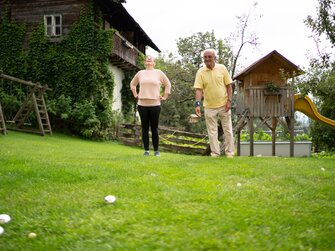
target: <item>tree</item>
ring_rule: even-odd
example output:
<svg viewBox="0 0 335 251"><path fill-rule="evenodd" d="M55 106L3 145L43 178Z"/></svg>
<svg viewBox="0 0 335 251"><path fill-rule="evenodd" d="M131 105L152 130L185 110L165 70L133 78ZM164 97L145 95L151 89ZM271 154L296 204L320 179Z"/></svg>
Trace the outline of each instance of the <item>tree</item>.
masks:
<svg viewBox="0 0 335 251"><path fill-rule="evenodd" d="M194 71L189 70L187 67L184 67L182 62L178 60L171 54L166 57L161 57L156 60L156 67L164 71L169 78L172 84L171 94L168 100L162 103L162 110L165 111L161 113L160 124L165 126L178 128L190 131L201 132L204 126L199 129L199 125L191 127L188 122L188 116L194 112L194 95L193 84L195 75Z"/></svg>
<svg viewBox="0 0 335 251"><path fill-rule="evenodd" d="M323 34L325 35L332 45L333 48L335 44L335 1L333 0L319 0L319 5L317 9L318 15L315 19L311 16L308 16L305 21L305 22L309 28L310 27L315 34L319 36Z"/></svg>
<svg viewBox="0 0 335 251"><path fill-rule="evenodd" d="M201 53L208 48L212 48L216 50L218 63L224 64L230 72L233 78L238 64L238 60L244 47L249 44L255 47L258 45L258 39L256 35L252 33L248 33L247 29L251 18L251 11L238 17L237 33L232 34L230 38L222 39L217 39L213 31L204 33L200 32L188 37L177 39L178 58L170 54L170 58L161 58L161 67L165 67L166 72L173 84L172 95L170 99L162 106L174 111L173 117L168 117L163 114L161 117L162 124L173 126L183 126L185 129L202 133L205 129L205 125L200 123L196 126L190 126L187 121L187 117L194 112L194 95L193 84L196 73L203 61ZM232 43L238 40L237 52L234 54ZM257 6L256 2L253 7Z"/></svg>
<svg viewBox="0 0 335 251"><path fill-rule="evenodd" d="M177 45L179 56L175 56L171 53L166 57L163 56L156 60L157 67L163 70L167 75L172 83L172 93L170 98L162 104L162 108L167 112L161 112L161 125L182 128L186 130L197 132L204 132L205 128L204 123L200 123L191 127L188 121L188 116L194 112L194 92L193 85L196 73L196 72L203 62L201 53L207 48L212 48L216 50L218 54L218 61L225 64L229 67L231 65L230 61L232 54L231 48L222 40L216 38L213 31L204 33L199 32L189 37L179 38L177 42Z"/></svg>
<svg viewBox="0 0 335 251"><path fill-rule="evenodd" d="M237 16L238 22L237 26L236 28L237 32L232 34L230 40L231 38L232 42L237 41L238 41L237 52L233 55L231 69L231 75L234 76L237 69L237 63L240 56L243 48L247 45L249 44L253 47L257 47L259 44L257 35L254 33L248 33L247 29L249 25L252 12L253 11L249 11L249 13L245 13L240 16ZM258 5L256 1L253 5L254 9Z"/></svg>
<svg viewBox="0 0 335 251"><path fill-rule="evenodd" d="M206 33L199 32L189 37L181 38L178 39L177 44L178 52L181 57L181 61L183 66L196 71L201 65L203 61L201 53L207 48L211 48L216 50L218 55L218 62L225 64L230 69L231 63L232 51L230 45L226 42L221 39L217 39L215 36L214 31L209 32L204 32Z"/></svg>
<svg viewBox="0 0 335 251"><path fill-rule="evenodd" d="M321 114L331 119L335 120L335 91L334 87L335 79L335 62L333 50L329 52L321 50L320 45L321 41L321 37L325 37L328 42L329 40L332 50L335 45L335 0L319 0L317 10L317 17L308 16L305 21L306 25L312 30L314 39L316 43L318 55L314 58L310 58L310 68L307 75L306 80L299 84L299 87L304 94L311 93L313 96L318 109ZM317 122L312 122L311 127L311 132L312 140L315 146L316 151L323 150L335 151L335 130Z"/></svg>

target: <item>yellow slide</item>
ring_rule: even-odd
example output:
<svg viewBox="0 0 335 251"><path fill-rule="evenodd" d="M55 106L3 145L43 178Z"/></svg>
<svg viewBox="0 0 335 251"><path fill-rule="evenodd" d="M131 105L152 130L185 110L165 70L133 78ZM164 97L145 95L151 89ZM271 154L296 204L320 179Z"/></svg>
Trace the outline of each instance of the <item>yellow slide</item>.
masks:
<svg viewBox="0 0 335 251"><path fill-rule="evenodd" d="M301 94L295 94L294 97L294 109L303 113L312 119L323 123L329 126L334 129L335 129L335 121L330 119L323 116L317 111L316 107L312 101L308 96L302 97Z"/></svg>

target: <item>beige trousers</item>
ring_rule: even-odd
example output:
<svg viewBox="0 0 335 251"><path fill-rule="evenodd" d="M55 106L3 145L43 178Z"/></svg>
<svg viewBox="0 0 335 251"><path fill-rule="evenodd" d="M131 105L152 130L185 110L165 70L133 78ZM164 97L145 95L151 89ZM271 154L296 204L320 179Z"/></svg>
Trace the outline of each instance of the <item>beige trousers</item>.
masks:
<svg viewBox="0 0 335 251"><path fill-rule="evenodd" d="M217 156L221 154L220 145L218 138L218 120L220 120L224 134L224 139L225 155L234 155L234 140L232 126L231 114L231 110L226 112L224 107L219 108L205 108L205 117L207 130L210 144L211 152L211 156Z"/></svg>

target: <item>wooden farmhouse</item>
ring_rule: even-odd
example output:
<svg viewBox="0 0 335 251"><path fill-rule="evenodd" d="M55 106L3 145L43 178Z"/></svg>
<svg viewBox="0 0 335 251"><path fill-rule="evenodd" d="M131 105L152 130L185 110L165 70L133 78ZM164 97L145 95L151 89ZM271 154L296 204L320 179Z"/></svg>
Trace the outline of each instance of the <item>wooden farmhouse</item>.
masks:
<svg viewBox="0 0 335 251"><path fill-rule="evenodd" d="M113 73L115 82L113 110L122 110L121 94L122 82L125 72L131 70L138 70L137 64L137 60L140 54L145 54L147 45L160 53L159 49L136 21L132 17L127 11L122 4L125 0L54 0L50 1L42 0L0 0L0 20L5 16L18 23L25 23L27 27L26 40L26 46L31 31L43 21L45 28L45 34L51 43L60 43L65 35L69 34L71 25L79 19L81 10L87 8L92 1L94 4L94 15L102 17L103 21L102 23L103 29L114 29L117 31L114 35L113 40L113 48L110 54L110 61L109 70Z"/></svg>
<svg viewBox="0 0 335 251"><path fill-rule="evenodd" d="M276 155L275 146L276 129L278 122L283 121L280 119L284 117L290 133L290 156L294 156L294 93L288 81L289 80L303 73L298 67L274 50L270 53L252 64L233 78L237 83L237 114L238 118L235 130L237 134L237 151L240 156L240 134L242 129L247 125L250 133L250 156L254 156L254 142L253 137L256 127L256 122L260 122L259 126L264 124L272 131L272 155Z"/></svg>

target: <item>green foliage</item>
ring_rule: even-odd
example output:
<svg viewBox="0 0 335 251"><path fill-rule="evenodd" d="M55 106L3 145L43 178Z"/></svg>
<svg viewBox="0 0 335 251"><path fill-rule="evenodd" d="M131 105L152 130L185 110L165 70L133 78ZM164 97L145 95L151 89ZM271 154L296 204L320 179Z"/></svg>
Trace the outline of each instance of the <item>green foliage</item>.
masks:
<svg viewBox="0 0 335 251"><path fill-rule="evenodd" d="M23 25L18 25L14 23L9 22L6 17L2 20L0 20L0 71L6 74L14 74L18 77L24 78L26 73L26 57L23 49L24 35L27 28ZM14 85L9 81L0 78L0 101L3 109L5 120L12 120L19 108L23 99L25 98L26 92L25 94L26 89L19 85Z"/></svg>
<svg viewBox="0 0 335 251"><path fill-rule="evenodd" d="M54 87L58 79L57 73L60 71L58 71L57 58L59 57L58 53L56 49L56 45L49 43L48 39L45 37L44 30L44 25L40 24L32 33L30 37L29 44L29 48L27 54L27 76L24 78L30 80L34 82L39 82L43 84L47 84L50 86Z"/></svg>
<svg viewBox="0 0 335 251"><path fill-rule="evenodd" d="M67 97L63 94L62 93L58 99L54 99L48 103L48 111L50 114L57 115L63 120L65 120L69 118L72 113L72 109L71 102L72 104L71 97Z"/></svg>
<svg viewBox="0 0 335 251"><path fill-rule="evenodd" d="M181 60L184 66L196 71L199 68L203 61L202 56L202 52L206 49L211 48L216 50L218 55L217 59L219 63L224 63L228 69L231 65L230 59L231 61L232 53L231 48L220 39L217 39L215 36L214 31L211 32L204 32L206 33L199 32L191 36L183 38L178 38L177 44L178 52L182 59Z"/></svg>
<svg viewBox="0 0 335 251"><path fill-rule="evenodd" d="M57 134L43 137L11 131L7 136L0 136L0 185L0 212L10 215L12 219L9 223L0 225L6 230L1 236L0 250L69 250L73 251L142 250L302 250L334 250L334 181L335 177L334 156L316 158L240 157L232 159L185 155L162 152L160 159L152 156L144 159L142 149L120 145L115 142L94 142ZM104 197L110 194L116 196L116 201L113 205L104 203ZM38 237L30 240L27 235L34 231Z"/></svg>
<svg viewBox="0 0 335 251"><path fill-rule="evenodd" d="M113 101L114 78L108 67L108 60L112 47L112 31L107 31L97 28L91 8L82 12L79 21L72 25L70 34L62 38L62 43L53 43L45 36L43 22L30 35L29 48L25 57L23 50L23 40L25 32L24 28L15 24L4 21L0 23L0 51L1 55L0 66L7 74L48 85L53 90L47 93L47 102L50 106L51 120L54 131L60 129L76 133L87 138L98 139L107 139L111 137L111 130L113 113L111 109ZM8 95L17 96L11 89ZM4 83L2 89L10 89ZM14 98L12 103L16 102Z"/></svg>
<svg viewBox="0 0 335 251"><path fill-rule="evenodd" d="M0 71L6 74L16 74L16 76L24 78L26 70L26 59L23 48L24 35L27 28L23 25L18 25L13 22L9 22L6 16L3 20L0 20ZM7 120L12 120L21 105L22 100L26 97L25 88L23 88L19 85L15 85L8 81L0 78L0 100L3 110L7 111L4 115Z"/></svg>
<svg viewBox="0 0 335 251"><path fill-rule="evenodd" d="M121 96L122 104L122 111L126 119L126 121L131 122L133 122L132 118L133 118L135 112L136 106L136 102L130 89L130 82L135 74L135 72L127 72L126 71L125 76L122 82Z"/></svg>
<svg viewBox="0 0 335 251"><path fill-rule="evenodd" d="M271 141L272 138L271 135L270 135L263 130L258 130L260 131L255 132L253 136L254 140L257 141ZM250 136L249 132L243 130L240 136L241 141L250 141Z"/></svg>
<svg viewBox="0 0 335 251"><path fill-rule="evenodd" d="M0 70L7 74L14 74L18 77L24 77L26 68L25 65L25 56L23 47L24 37L27 28L23 25L19 25L10 22L6 19L0 21Z"/></svg>
<svg viewBox="0 0 335 251"><path fill-rule="evenodd" d="M91 101L83 100L85 101L75 103L75 105L72 114L73 118L75 118L74 125L73 129L78 130L77 132L83 135L88 138L92 137L94 132L100 127L100 122L97 118L97 116L95 113L94 105ZM80 126L83 125L85 126Z"/></svg>
<svg viewBox="0 0 335 251"><path fill-rule="evenodd" d="M325 70L321 74L320 71L311 70L309 77L309 79L304 83L304 87L308 90L307 91L312 93L314 98L313 100L317 107L319 113L326 117L330 119L335 120L335 92L334 88L335 78L335 73L334 68ZM316 151L320 151L324 150L329 151L334 150L335 142L335 130L317 121L311 121L311 134L313 143L315 146Z"/></svg>
<svg viewBox="0 0 335 251"><path fill-rule="evenodd" d="M335 18L334 20L335 12L335 1L333 0L318 0L318 5L319 3L317 10L319 15L315 18L311 17L313 16L308 16L305 21L305 22L309 28L310 27L314 33L318 36L322 35L320 34L325 34L327 38L332 43L330 44L335 45Z"/></svg>
<svg viewBox="0 0 335 251"><path fill-rule="evenodd" d="M327 158L331 159L335 158L335 151L331 152L330 152L320 151L322 152L318 152L312 153L312 157L320 159L323 158Z"/></svg>
<svg viewBox="0 0 335 251"><path fill-rule="evenodd" d="M269 134L263 130L260 130L254 133L254 141L271 141L272 139L271 134ZM309 141L312 139L307 134L303 133L295 136L294 140L297 141ZM290 135L288 133L284 133L284 134L277 136L276 137L276 141L286 141L290 139ZM248 131L242 131L241 135L240 136L241 141L250 141L250 135Z"/></svg>
<svg viewBox="0 0 335 251"><path fill-rule="evenodd" d="M303 134L299 134L294 137L294 140L297 141L311 141L312 139L308 134L302 133Z"/></svg>
<svg viewBox="0 0 335 251"><path fill-rule="evenodd" d="M309 15L305 21L306 24L314 33L316 40L323 35L328 39L332 47L332 51L328 52L318 50L318 58L312 58L310 61L310 68L306 77L305 80L299 83L299 88L303 94L312 94L319 113L330 119L335 120L335 90L334 86L335 80L335 65L333 49L335 45L335 21L334 17L335 11L335 1L331 0L318 0L317 17L314 18ZM312 121L311 126L311 131L312 141L316 151L320 151L324 150L329 151L334 151L335 141L335 130L316 121ZM318 48L322 47L319 43Z"/></svg>
<svg viewBox="0 0 335 251"><path fill-rule="evenodd" d="M171 54L168 58L158 58L156 61L156 67L164 71L170 80L172 85L171 94L167 101L162 102L162 111L160 117L160 124L167 126L172 127L184 128L191 131L191 127L188 122L188 118L191 113L194 113L194 91L193 87L194 77L193 72L190 71L183 67L183 65L180 61L176 61Z"/></svg>
<svg viewBox="0 0 335 251"><path fill-rule="evenodd" d="M189 37L181 38L177 41L178 52L181 57L177 57L172 54L160 58L156 60L156 67L164 71L169 78L172 84L172 89L170 97L167 101L162 103L162 110L160 122L163 125L171 127L183 128L188 131L200 133L206 132L206 128L204 119L199 120L199 123L190 125L188 121L188 117L195 112L195 95L193 86L196 72L202 63L203 62L202 55L203 50L210 48L216 49L218 54L218 63L224 63L228 68L230 64L231 54L231 47L221 40L216 38L213 31L204 33L200 32Z"/></svg>
<svg viewBox="0 0 335 251"><path fill-rule="evenodd" d="M275 93L278 92L279 92L280 88L274 81L272 81L267 83L266 82L265 89L266 91Z"/></svg>

